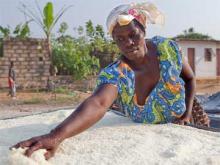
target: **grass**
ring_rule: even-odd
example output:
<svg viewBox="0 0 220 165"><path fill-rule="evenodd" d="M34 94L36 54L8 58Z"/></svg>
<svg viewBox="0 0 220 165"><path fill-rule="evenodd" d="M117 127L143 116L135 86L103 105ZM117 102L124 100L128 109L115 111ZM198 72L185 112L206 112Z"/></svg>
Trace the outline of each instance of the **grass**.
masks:
<svg viewBox="0 0 220 165"><path fill-rule="evenodd" d="M59 87L55 88L55 93L62 94L67 94L69 91L70 90L66 87Z"/></svg>
<svg viewBox="0 0 220 165"><path fill-rule="evenodd" d="M47 102L43 99L38 97L33 97L33 98L26 100L23 101L22 104L41 104Z"/></svg>
<svg viewBox="0 0 220 165"><path fill-rule="evenodd" d="M32 99L26 99L20 102L20 104L24 104L28 105L33 104L48 104L46 105L52 104L56 104L69 103L73 103L79 101L79 98L76 93L72 92L68 92L68 94L57 94L56 96L56 100L55 98L51 96L50 98L43 98L39 96L38 98L37 96L30 98Z"/></svg>
<svg viewBox="0 0 220 165"><path fill-rule="evenodd" d="M55 89L55 93L58 94L65 94L70 96L74 96L72 97L76 96L76 93L72 91L71 91L66 87L58 87Z"/></svg>
<svg viewBox="0 0 220 165"><path fill-rule="evenodd" d="M53 105L51 106L57 105L66 106L77 105L83 101L87 96L87 94L78 91L74 91L67 87L57 87L55 93L53 92L48 92L44 90L34 89L28 89L24 91L20 90L19 89L17 93L17 97L14 101L13 99L13 103L16 103L16 105L27 105L29 106L34 105L34 106L41 105L39 106L48 105ZM11 98L8 96L7 95L8 89L0 89L0 104L5 105L11 105L12 103Z"/></svg>

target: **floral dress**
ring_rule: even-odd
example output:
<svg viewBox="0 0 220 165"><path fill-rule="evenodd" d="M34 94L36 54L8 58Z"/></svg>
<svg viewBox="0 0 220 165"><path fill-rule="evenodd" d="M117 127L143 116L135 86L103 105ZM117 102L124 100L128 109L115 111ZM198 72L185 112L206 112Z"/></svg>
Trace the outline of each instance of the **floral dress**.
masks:
<svg viewBox="0 0 220 165"><path fill-rule="evenodd" d="M153 90L150 93L146 99L145 104L141 106L137 104L137 98L135 92L135 73L124 61L118 60L108 66L101 71L98 77L97 82L97 87L98 87L104 84L111 84L117 87L118 92L118 96L117 101L120 105L120 107L126 115L130 117L134 122L143 123L150 123L155 124L172 122L175 119L183 115L186 110L185 103L185 94L184 81L180 78L180 74L182 69L182 58L177 44L173 41L162 37L156 36L151 39L151 42L157 46L157 55L159 60L160 74L160 78Z"/></svg>

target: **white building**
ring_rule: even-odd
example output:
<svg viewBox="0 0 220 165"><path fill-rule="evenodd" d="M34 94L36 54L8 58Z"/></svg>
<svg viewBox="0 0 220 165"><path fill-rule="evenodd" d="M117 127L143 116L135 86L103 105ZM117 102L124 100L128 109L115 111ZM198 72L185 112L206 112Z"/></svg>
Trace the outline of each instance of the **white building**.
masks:
<svg viewBox="0 0 220 165"><path fill-rule="evenodd" d="M193 70L197 78L197 79L204 78L212 78L217 79L215 78L220 78L220 41L214 40L201 40L183 39L180 39L176 40L180 47L181 47L183 55L185 56Z"/></svg>

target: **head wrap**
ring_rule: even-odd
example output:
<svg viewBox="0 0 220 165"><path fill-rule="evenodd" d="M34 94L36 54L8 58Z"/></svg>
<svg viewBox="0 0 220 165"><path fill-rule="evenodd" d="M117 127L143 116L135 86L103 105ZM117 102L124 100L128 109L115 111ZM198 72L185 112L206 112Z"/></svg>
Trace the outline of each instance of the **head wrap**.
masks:
<svg viewBox="0 0 220 165"><path fill-rule="evenodd" d="M111 34L116 24L119 23L119 25L124 26L122 25L127 25L134 19L136 19L139 23L143 25L143 26L145 29L148 23L155 24L159 24L163 25L164 23L164 15L158 10L154 4L147 2L143 2L145 3L135 3L120 5L113 9L110 13L107 19L106 25L109 32Z"/></svg>

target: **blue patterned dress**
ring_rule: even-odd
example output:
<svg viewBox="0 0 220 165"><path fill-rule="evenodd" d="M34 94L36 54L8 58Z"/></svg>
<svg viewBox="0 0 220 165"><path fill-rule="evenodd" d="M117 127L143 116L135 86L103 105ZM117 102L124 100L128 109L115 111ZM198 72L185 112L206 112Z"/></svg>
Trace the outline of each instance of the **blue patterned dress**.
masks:
<svg viewBox="0 0 220 165"><path fill-rule="evenodd" d="M152 43L157 46L157 55L159 60L160 74L160 78L158 82L145 101L145 105L141 106L137 104L137 98L135 92L135 76L134 72L124 61L118 60L105 68L101 71L98 77L97 82L97 87L104 84L111 84L116 86L118 90L118 96L117 101L127 117L128 115L134 122L143 123L151 123L155 124L172 122L173 120L182 116L186 109L185 104L185 94L184 81L180 78L180 74L182 69L182 58L177 44L173 41L162 37L156 36L151 39Z"/></svg>

